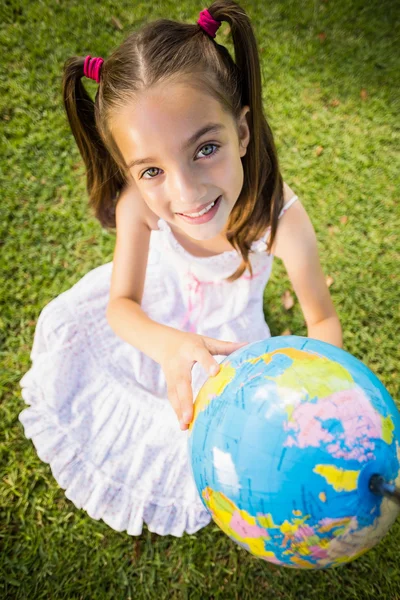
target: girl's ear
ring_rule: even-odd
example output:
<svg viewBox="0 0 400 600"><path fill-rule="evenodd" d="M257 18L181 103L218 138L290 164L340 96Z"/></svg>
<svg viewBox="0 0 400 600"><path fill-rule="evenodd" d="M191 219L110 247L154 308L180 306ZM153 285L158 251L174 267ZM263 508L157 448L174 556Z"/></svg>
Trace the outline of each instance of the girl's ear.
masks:
<svg viewBox="0 0 400 600"><path fill-rule="evenodd" d="M239 152L241 157L245 155L247 150L247 146L250 140L250 131L246 115L250 110L249 106L243 106L238 122L239 139L240 145Z"/></svg>

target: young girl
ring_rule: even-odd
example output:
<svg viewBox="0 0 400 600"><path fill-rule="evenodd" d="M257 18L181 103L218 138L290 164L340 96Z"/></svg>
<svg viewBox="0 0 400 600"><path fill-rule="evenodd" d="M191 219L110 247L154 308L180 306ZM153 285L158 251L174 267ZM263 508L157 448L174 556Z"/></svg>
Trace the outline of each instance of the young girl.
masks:
<svg viewBox="0 0 400 600"><path fill-rule="evenodd" d="M201 12L197 23L184 24L162 19L133 32L109 58L72 58L65 63L63 83L64 103L73 134L86 165L88 194L96 216L104 227L117 229L114 261L96 268L43 308L38 320L31 357L33 365L20 381L23 398L29 406L19 415L27 437L32 439L40 458L51 465L52 474L74 504L117 530L139 536L144 521L152 532L177 536L198 531L212 520L195 489L187 456L187 427L193 416L193 402L203 382L216 373L225 357L245 344L271 336L263 315L263 292L271 272L273 256L279 257L284 263L302 308L310 337L342 346L341 328L321 270L314 230L300 201L281 176L272 134L263 113L260 66L255 36L246 12L231 0L219 0ZM229 22L235 53L235 63L226 48L214 41L221 21ZM93 77L99 84L94 103L83 86L82 77Z"/></svg>

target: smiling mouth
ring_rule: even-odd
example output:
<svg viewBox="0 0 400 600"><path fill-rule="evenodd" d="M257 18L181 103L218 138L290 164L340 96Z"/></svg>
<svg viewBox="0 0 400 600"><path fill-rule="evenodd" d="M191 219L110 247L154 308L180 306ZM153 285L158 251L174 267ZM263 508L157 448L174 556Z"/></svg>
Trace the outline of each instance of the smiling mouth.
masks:
<svg viewBox="0 0 400 600"><path fill-rule="evenodd" d="M192 218L200 217L210 211L214 206L220 197L220 196L213 201L209 204L207 205L201 210L197 212L187 213L177 213L175 214L186 216Z"/></svg>
<svg viewBox="0 0 400 600"><path fill-rule="evenodd" d="M178 214L176 215L181 217L181 219L192 225L199 225L210 222L214 218L218 211L222 200L222 194L216 200L212 202L202 211L199 212L202 213L198 216L189 215L176 213Z"/></svg>

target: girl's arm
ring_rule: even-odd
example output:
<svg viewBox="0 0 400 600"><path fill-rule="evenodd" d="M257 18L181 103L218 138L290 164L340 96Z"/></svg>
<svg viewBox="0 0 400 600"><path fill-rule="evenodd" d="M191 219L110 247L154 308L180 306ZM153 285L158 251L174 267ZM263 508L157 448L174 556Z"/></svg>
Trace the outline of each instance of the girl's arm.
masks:
<svg viewBox="0 0 400 600"><path fill-rule="evenodd" d="M318 252L316 235L313 226L303 205L297 200L281 217L272 249L272 253L283 261L290 280L300 304L308 329L308 337L321 340L342 348L342 331L340 322L331 298L320 263ZM285 184L285 204L295 193Z"/></svg>
<svg viewBox="0 0 400 600"><path fill-rule="evenodd" d="M160 363L160 358L164 351L179 332L174 328L158 323L150 318L141 307L146 273L151 232L148 223L147 207L134 186L127 186L121 191L116 208L116 242L114 253L109 299L106 311L106 316L108 323L116 335L141 351L154 360Z"/></svg>

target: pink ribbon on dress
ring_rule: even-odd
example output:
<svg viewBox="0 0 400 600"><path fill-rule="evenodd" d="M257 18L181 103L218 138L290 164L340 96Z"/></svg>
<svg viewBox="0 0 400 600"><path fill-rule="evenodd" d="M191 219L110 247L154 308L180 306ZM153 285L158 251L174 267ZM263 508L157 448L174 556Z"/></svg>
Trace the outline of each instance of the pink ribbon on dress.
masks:
<svg viewBox="0 0 400 600"><path fill-rule="evenodd" d="M189 321L190 324L189 331L196 333L196 328L204 303L204 289L201 284L206 284L210 282L202 282L195 276L193 272L189 270L186 275L188 282L188 289L189 293L188 298L188 309L183 319L181 326L182 330ZM196 306L199 306L199 315L194 323L191 319L192 315ZM195 299L199 299L199 303L195 303Z"/></svg>
<svg viewBox="0 0 400 600"><path fill-rule="evenodd" d="M189 331L192 332L197 333L197 326L199 319L202 314L202 310L204 305L204 285L220 285L224 283L224 281L219 281L215 282L211 281L200 281L191 270L188 270L185 276L188 283L187 288L189 292L188 297L188 308L183 318L183 320L180 326L183 331L189 321L190 326ZM253 280L260 276L269 267L268 263L266 266L253 274ZM192 321L192 316L196 308L198 308L198 318ZM245 272L241 277L246 280L251 279L250 275Z"/></svg>

